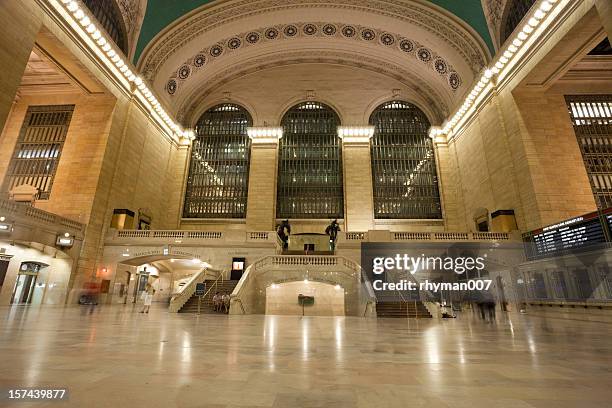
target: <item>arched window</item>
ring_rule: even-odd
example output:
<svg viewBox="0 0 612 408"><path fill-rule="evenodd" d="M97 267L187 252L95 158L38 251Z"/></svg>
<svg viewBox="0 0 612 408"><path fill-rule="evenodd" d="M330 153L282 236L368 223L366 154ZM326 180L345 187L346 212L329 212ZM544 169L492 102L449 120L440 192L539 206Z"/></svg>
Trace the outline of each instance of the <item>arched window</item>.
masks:
<svg viewBox="0 0 612 408"><path fill-rule="evenodd" d="M251 142L247 134L247 128L253 123L247 111L241 107L233 104L220 104L206 111L198 121L195 129L196 137L192 144L190 165L186 191L183 218L244 218L246 214L250 151Z"/></svg>
<svg viewBox="0 0 612 408"><path fill-rule="evenodd" d="M508 0L505 16L501 28L501 38L500 44L503 44L509 37L532 7L536 0Z"/></svg>
<svg viewBox="0 0 612 408"><path fill-rule="evenodd" d="M121 12L114 0L83 0L83 2L110 36L118 47L127 55L128 51L126 32Z"/></svg>
<svg viewBox="0 0 612 408"><path fill-rule="evenodd" d="M435 160L432 142L428 135L430 124L426 116L418 107L406 102L392 101L379 106L371 115L369 123L375 127L371 148L375 219L441 219L441 209Z"/></svg>
<svg viewBox="0 0 612 408"><path fill-rule="evenodd" d="M277 192L277 218L342 218L344 213L342 162L340 141L337 132L340 121L338 115L329 106L316 102L305 102L291 108L282 119L283 137L280 141Z"/></svg>

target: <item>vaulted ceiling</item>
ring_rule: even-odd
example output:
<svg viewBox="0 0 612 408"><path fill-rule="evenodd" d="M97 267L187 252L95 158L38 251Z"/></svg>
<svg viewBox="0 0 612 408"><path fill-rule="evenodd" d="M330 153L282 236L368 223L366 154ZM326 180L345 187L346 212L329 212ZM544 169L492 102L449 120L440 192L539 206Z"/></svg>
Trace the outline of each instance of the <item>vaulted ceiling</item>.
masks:
<svg viewBox="0 0 612 408"><path fill-rule="evenodd" d="M193 121L201 109L219 92L228 92L240 78L264 71L281 73L277 67L302 66L311 64L342 66L346 71L325 71L343 78L359 71L365 74L361 83L376 83L379 88L399 89L406 97L426 110L434 123L440 122L455 108L491 57L491 44L480 0L310 0L306 2L299 0L184 0L171 4L165 0L149 0L136 55L137 65L144 78L158 91L166 105L183 124ZM322 70L313 69L303 72L312 82ZM283 76L292 75L297 69L283 71ZM358 81L350 89L363 88ZM245 88L252 89L253 85L244 84Z"/></svg>
<svg viewBox="0 0 612 408"><path fill-rule="evenodd" d="M178 1L158 0L148 0L145 17L141 29L134 58L137 62L145 48L156 36L175 21L198 8L207 4L216 2L221 4L222 0L182 0ZM493 46L487 25L482 5L480 0L430 0L428 1L452 13L461 19L474 29L482 38L488 46L489 51L493 52Z"/></svg>

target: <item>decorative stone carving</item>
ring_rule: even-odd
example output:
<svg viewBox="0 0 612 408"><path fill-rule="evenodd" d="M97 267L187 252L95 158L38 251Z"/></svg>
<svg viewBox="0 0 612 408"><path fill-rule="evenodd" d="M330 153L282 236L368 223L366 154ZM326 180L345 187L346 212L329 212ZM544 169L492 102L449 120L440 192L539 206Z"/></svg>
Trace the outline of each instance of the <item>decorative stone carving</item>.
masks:
<svg viewBox="0 0 612 408"><path fill-rule="evenodd" d="M483 7L488 25L493 37L493 41L498 44L500 30L501 28L501 22L503 15L504 10L507 0L482 0Z"/></svg>
<svg viewBox="0 0 612 408"><path fill-rule="evenodd" d="M303 37L330 38L337 38L335 34L341 26L341 37L350 41L362 41L385 47L393 47L399 52L406 52L442 76L442 80L455 92L462 83L460 76L446 60L428 48L411 39L407 39L398 34L394 34L361 26L343 26L339 23L328 23L315 22L311 23L292 23L280 26L262 28L233 36L209 47L201 50L193 57L183 63L172 75L167 81L166 92L173 96L187 80L192 73L204 67L202 56L209 55L216 58L234 51L263 42ZM280 36L281 31L286 36ZM227 43L227 49L222 45ZM398 45L395 38L400 40ZM359 32L359 37L355 34ZM376 38L380 39L377 43Z"/></svg>
<svg viewBox="0 0 612 408"><path fill-rule="evenodd" d="M329 63L362 68L388 75L405 84L422 97L431 109L435 120L442 122L449 114L450 110L442 95L410 70L372 57L357 56L349 52L313 51L300 50L274 55L269 55L248 61L241 65L228 67L227 69L199 84L199 87L193 89L178 109L177 118L180 122L189 123L196 115L198 110L205 102L208 96L231 81L254 72L270 67L306 63ZM313 91L306 91L306 98L312 95L316 96ZM453 75L448 80L450 86L456 79Z"/></svg>
<svg viewBox="0 0 612 408"><path fill-rule="evenodd" d="M299 0L236 0L221 3L177 24L155 43L141 59L139 66L146 77L154 78L156 73L165 61L185 44L199 37L203 38L205 33L227 23L277 10L288 10L309 7L354 10L390 17L419 27L432 33L432 37L447 43L461 55L470 67L474 75L480 71L489 57L483 42L475 38L460 25L423 3L398 0L336 0L332 2L328 0L311 0L306 4ZM348 37L356 33L346 24L342 29L343 34Z"/></svg>

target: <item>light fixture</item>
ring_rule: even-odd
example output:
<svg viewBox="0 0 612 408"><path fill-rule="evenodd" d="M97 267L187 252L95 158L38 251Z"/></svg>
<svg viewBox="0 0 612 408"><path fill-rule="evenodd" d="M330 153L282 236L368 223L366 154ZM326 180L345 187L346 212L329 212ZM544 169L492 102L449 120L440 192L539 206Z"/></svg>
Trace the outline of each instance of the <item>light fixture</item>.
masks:
<svg viewBox="0 0 612 408"><path fill-rule="evenodd" d="M567 8L569 1L549 0L542 0L538 7L532 7L531 15L527 22L508 44L505 50L500 50L498 59L492 62L490 66L485 69L482 76L470 92L466 95L463 103L449 119L448 118L443 127L430 129L430 137L433 138L440 135L451 136L456 132L455 126L464 122L463 120L466 115L470 115L474 112L476 102L482 101L482 96L487 94L493 88L491 82L496 84L507 75L508 66L513 66L513 58L520 49L527 44L532 47L533 41L526 42L530 37L535 35L540 36L544 33L546 28L554 21L554 17L546 18L554 8L554 4L562 4ZM536 29L541 24L543 27ZM562 9L559 5L558 9Z"/></svg>
<svg viewBox="0 0 612 408"><path fill-rule="evenodd" d="M131 63L121 57L122 53L115 50L111 40L105 37L105 33L94 24L95 19L90 17L89 11L84 8L79 7L80 2L72 0L59 0L59 3L54 1L48 1L49 6L53 8L58 12L57 15L65 21L68 26L72 27L83 44L91 49L109 68L110 74L116 77L122 86L129 91L134 92L130 85L131 82L135 81L138 89L142 92L147 92L152 96L154 101L158 102L152 93L137 74L135 68L132 68ZM172 139L178 142L182 131L181 127L172 119L166 115L164 120L153 115L152 120L156 121L168 136ZM148 108L153 109L154 105L147 100L136 99ZM119 71L118 73L112 66L114 63ZM106 60L105 55L110 59Z"/></svg>
<svg viewBox="0 0 612 408"><path fill-rule="evenodd" d="M345 142L361 142L359 141L368 142L373 137L375 129L374 126L339 126L337 131L340 138Z"/></svg>
<svg viewBox="0 0 612 408"><path fill-rule="evenodd" d="M247 127L247 133L249 137L253 143L275 143L283 137L283 127Z"/></svg>
<svg viewBox="0 0 612 408"><path fill-rule="evenodd" d="M56 241L56 245L60 247L67 248L71 248L74 244L74 239L69 233L65 233L57 236Z"/></svg>

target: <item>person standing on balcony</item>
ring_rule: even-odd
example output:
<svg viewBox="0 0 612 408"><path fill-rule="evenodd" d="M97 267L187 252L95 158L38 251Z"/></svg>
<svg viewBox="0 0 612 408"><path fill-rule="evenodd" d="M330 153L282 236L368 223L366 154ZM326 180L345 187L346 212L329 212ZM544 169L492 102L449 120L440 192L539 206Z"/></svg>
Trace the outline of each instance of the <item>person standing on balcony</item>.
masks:
<svg viewBox="0 0 612 408"><path fill-rule="evenodd" d="M340 230L339 224L336 218L326 227L325 233L329 236L330 240L330 245L331 251L334 251L338 234Z"/></svg>

